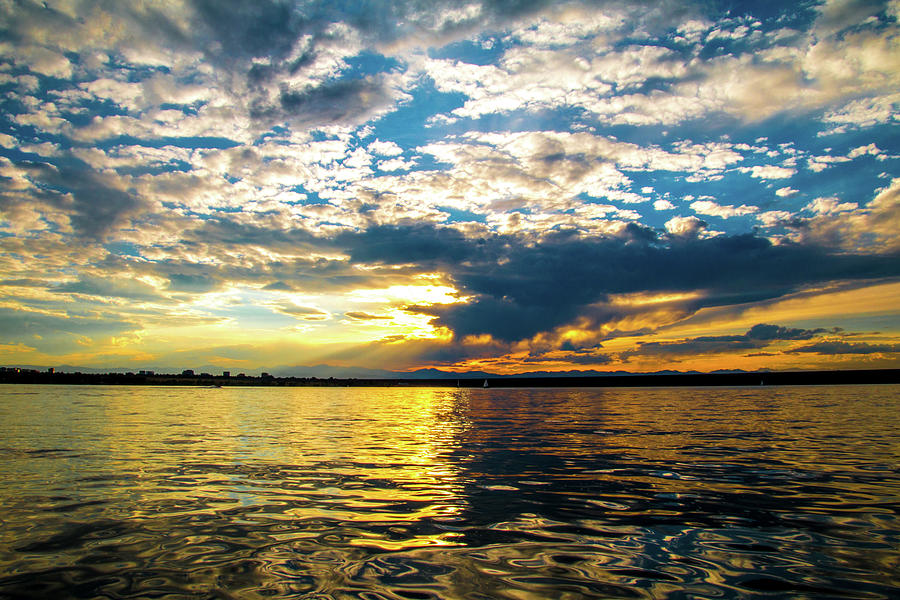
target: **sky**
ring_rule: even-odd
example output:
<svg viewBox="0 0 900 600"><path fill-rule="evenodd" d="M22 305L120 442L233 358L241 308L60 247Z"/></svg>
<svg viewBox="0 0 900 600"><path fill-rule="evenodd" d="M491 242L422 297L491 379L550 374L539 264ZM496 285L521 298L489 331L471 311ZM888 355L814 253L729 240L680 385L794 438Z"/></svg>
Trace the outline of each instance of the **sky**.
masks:
<svg viewBox="0 0 900 600"><path fill-rule="evenodd" d="M213 368L251 373L314 365L406 371L421 368L490 372L900 368L900 1L840 0L787 2L691 1L631 2L453 1L3 0L0 14L0 364L143 369Z"/></svg>

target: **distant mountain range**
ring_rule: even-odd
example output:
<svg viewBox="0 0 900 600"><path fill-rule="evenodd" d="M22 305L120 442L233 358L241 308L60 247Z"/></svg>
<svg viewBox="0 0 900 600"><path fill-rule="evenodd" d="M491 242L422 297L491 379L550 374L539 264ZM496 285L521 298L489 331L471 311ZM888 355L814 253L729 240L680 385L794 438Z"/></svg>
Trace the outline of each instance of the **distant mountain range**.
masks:
<svg viewBox="0 0 900 600"><path fill-rule="evenodd" d="M496 378L591 377L646 375L700 374L699 371L662 370L650 373L637 373L626 371L571 370L567 371L533 371L506 375L477 371L448 371L432 368L419 369L407 372L365 368L361 367L342 367L322 364L313 366L281 366L270 369L257 369L242 371L209 365L194 367L189 366L180 368L166 367L146 367L142 368L130 367L101 368L67 365L54 366L56 372L75 373L125 373L148 369L158 373L180 373L186 368L191 368L196 374L207 373L220 376L224 370L230 370L232 376L244 371L247 375L256 375L267 372L277 377L317 378L356 379L403 379ZM5 366L43 371L47 370L47 366L17 364ZM718 370L711 373L747 373L743 370Z"/></svg>

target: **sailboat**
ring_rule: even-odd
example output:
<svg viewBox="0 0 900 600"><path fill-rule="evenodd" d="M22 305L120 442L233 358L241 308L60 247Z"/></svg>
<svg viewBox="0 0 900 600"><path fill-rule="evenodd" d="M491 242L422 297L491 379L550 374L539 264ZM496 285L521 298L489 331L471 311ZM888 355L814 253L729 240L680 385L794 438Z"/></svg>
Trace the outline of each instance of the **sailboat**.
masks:
<svg viewBox="0 0 900 600"><path fill-rule="evenodd" d="M489 380L485 379L483 384L483 388L488 388L489 386L488 381Z"/></svg>

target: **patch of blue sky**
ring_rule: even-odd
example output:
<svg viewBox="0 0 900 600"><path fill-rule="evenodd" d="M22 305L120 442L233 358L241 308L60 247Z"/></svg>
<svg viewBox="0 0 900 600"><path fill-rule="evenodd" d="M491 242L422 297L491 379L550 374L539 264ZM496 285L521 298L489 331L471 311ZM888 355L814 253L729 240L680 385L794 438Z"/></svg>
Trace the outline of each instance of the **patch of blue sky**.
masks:
<svg viewBox="0 0 900 600"><path fill-rule="evenodd" d="M791 178L764 180L734 169L726 173L719 179L711 179L700 182L686 182L683 189L690 190L680 196L694 196L688 203L701 199L709 199L723 206L755 206L765 211L777 203L782 207L786 199L777 197L775 192L778 188L790 186ZM663 189L672 190L671 186ZM702 198L708 195L712 198Z"/></svg>
<svg viewBox="0 0 900 600"><path fill-rule="evenodd" d="M471 222L486 223L486 216L471 211L444 206L438 206L437 208L443 212L448 213L449 216L445 219L444 223L456 223Z"/></svg>
<svg viewBox="0 0 900 600"><path fill-rule="evenodd" d="M707 60L713 58L730 55L736 57L743 54L752 53L759 49L770 46L770 42L761 36L755 43L743 38L738 38L720 37L707 41L697 54L701 60Z"/></svg>
<svg viewBox="0 0 900 600"><path fill-rule="evenodd" d="M840 134L829 133L834 130L835 124L826 122L820 119L827 110L820 112L801 113L792 111L781 113L763 121L749 124L734 132L732 139L737 140L737 136L743 132L745 138L767 137L769 145L785 144L789 143L801 149L819 153L839 151L842 147L849 149L875 141L874 137L884 140L884 144L898 147L895 134L900 130L900 126L884 126L856 129Z"/></svg>
<svg viewBox="0 0 900 600"><path fill-rule="evenodd" d="M878 178L879 173L885 171L887 161L882 162L871 156L860 156L851 161L831 164L820 172L803 169L791 179L790 186L803 190L809 199L820 197L836 197L842 202L854 202L863 207L876 196L877 190L885 185L884 180ZM894 172L896 173L898 161L894 160Z"/></svg>
<svg viewBox="0 0 900 600"><path fill-rule="evenodd" d="M243 212L242 207L238 206L217 206L212 208L215 212L229 214L235 214ZM212 215L208 215L207 220L214 218ZM204 218L202 215L200 218Z"/></svg>
<svg viewBox="0 0 900 600"><path fill-rule="evenodd" d="M261 134L254 140L253 145L257 146L266 143L273 143L277 144L282 143L286 145L290 144L290 141L281 139L290 135L290 128L284 125L275 125L265 132Z"/></svg>
<svg viewBox="0 0 900 600"><path fill-rule="evenodd" d="M47 163L47 159L35 153L23 151L17 147L15 148L7 148L0 146L0 156L6 158L15 163L20 162ZM12 135L20 140L23 139L14 133ZM0 182L4 179L0 178Z"/></svg>
<svg viewBox="0 0 900 600"><path fill-rule="evenodd" d="M156 148L162 148L167 146L190 149L228 149L241 145L240 143L225 137L199 136L174 137L168 136L151 139L143 139L127 135L122 135L96 142L95 146L100 149L107 150L119 146L132 146Z"/></svg>
<svg viewBox="0 0 900 600"><path fill-rule="evenodd" d="M738 173L736 177L727 173L722 179L716 180L688 181L691 172L654 171L632 172L628 171L628 175L632 182L631 190L648 198L648 203L625 204L612 201L607 203L626 209L636 210L642 214L647 225L660 226L667 220L674 216L688 216L693 213L689 205L698 200L709 200L721 205L732 206L748 205L759 206L766 200L775 197L773 191L766 191L760 181ZM675 208L658 210L652 204L659 200L665 200Z"/></svg>
<svg viewBox="0 0 900 600"><path fill-rule="evenodd" d="M323 131L319 129L316 129L309 132L310 137L312 141L316 142L323 141L335 140L339 138L335 134Z"/></svg>
<svg viewBox="0 0 900 600"><path fill-rule="evenodd" d="M112 52L105 67L125 72L126 80L130 83L136 83L160 73L167 74L171 72L170 68L164 65L144 65L127 62L124 58Z"/></svg>
<svg viewBox="0 0 900 600"><path fill-rule="evenodd" d="M167 103L160 103L160 110L179 110L184 114L190 116L195 116L199 114L199 110L204 106L208 104L208 101L204 100L199 100L189 104Z"/></svg>
<svg viewBox="0 0 900 600"><path fill-rule="evenodd" d="M620 85L615 81L607 81L606 83L611 86L612 90L608 96L627 95L649 95L655 92L667 92L680 81L675 78L667 78L652 76L640 81L632 82L625 85Z"/></svg>
<svg viewBox="0 0 900 600"><path fill-rule="evenodd" d="M707 4L710 17L716 19L748 16L779 27L788 27L804 29L812 23L818 14L817 9L822 3L818 0L801 0L787 3L775 2L760 2L756 0L715 0Z"/></svg>
<svg viewBox="0 0 900 600"><path fill-rule="evenodd" d="M678 54L683 58L687 59L696 52L697 46L696 41L689 41L684 39L677 29L671 28L660 34L648 37L643 33L631 35L625 35L619 39L612 41L609 47L615 51L621 51L636 47L656 47L668 49Z"/></svg>
<svg viewBox="0 0 900 600"><path fill-rule="evenodd" d="M282 203L294 206L300 205L302 206L324 204L331 204L328 200L322 198L318 192L308 190L302 185L296 185L290 188L292 192L305 195L306 199L300 199L293 201L282 201Z"/></svg>
<svg viewBox="0 0 900 600"><path fill-rule="evenodd" d="M861 146L866 146L873 143L887 155L900 155L900 120L874 127L862 128L839 133L817 136L818 148L831 148L835 151L851 150Z"/></svg>
<svg viewBox="0 0 900 600"><path fill-rule="evenodd" d="M392 71L402 67L402 63L398 60L394 58L385 56L379 53L367 50L365 50L356 55L345 59L344 60L348 67L341 72L342 76L350 78L357 78Z"/></svg>
<svg viewBox="0 0 900 600"><path fill-rule="evenodd" d="M438 114L448 114L463 105L468 97L461 93L447 93L437 90L432 79L424 76L412 92L414 98L372 123L374 129L373 136L382 140L390 140L404 148L412 148L432 140L442 139L448 132L443 123L440 127L428 128L429 119ZM467 131L462 127L461 132Z"/></svg>
<svg viewBox="0 0 900 600"><path fill-rule="evenodd" d="M124 241L115 241L104 244L105 249L112 254L121 256L142 257L139 247L135 243Z"/></svg>
<svg viewBox="0 0 900 600"><path fill-rule="evenodd" d="M422 171L443 171L452 167L452 164L438 160L435 156L425 153L420 155L416 155L416 164L409 169L409 172Z"/></svg>
<svg viewBox="0 0 900 600"><path fill-rule="evenodd" d="M333 227L337 229L345 230L352 227L346 223L334 221L321 221L317 223L321 226Z"/></svg>
<svg viewBox="0 0 900 600"><path fill-rule="evenodd" d="M15 83L9 83L5 84L0 84L0 123L11 121L13 116L24 111L24 104L17 98L13 97L13 93L15 89Z"/></svg>
<svg viewBox="0 0 900 600"><path fill-rule="evenodd" d="M29 75L35 77L37 84L37 88L29 91L33 96L41 97L50 92L67 89L72 87L72 83L69 79L56 77L38 72L25 69L20 67L11 69L7 73L17 79L20 75Z"/></svg>
<svg viewBox="0 0 900 600"><path fill-rule="evenodd" d="M88 125L97 117L124 116L129 114L128 110L110 99L101 99L91 98L79 101L75 106L75 109L71 111L61 110L60 115L76 127L80 127Z"/></svg>

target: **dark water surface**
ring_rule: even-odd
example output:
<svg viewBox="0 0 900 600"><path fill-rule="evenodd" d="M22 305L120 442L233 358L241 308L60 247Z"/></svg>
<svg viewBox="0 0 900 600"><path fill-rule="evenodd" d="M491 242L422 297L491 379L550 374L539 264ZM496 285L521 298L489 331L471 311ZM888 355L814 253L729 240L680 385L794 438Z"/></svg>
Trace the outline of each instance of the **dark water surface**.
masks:
<svg viewBox="0 0 900 600"><path fill-rule="evenodd" d="M0 598L511 598L739 598L756 597L881 598L900 597L900 386L737 388L550 389L172 388L31 386L0 385Z"/></svg>

